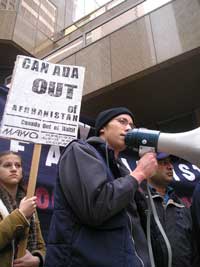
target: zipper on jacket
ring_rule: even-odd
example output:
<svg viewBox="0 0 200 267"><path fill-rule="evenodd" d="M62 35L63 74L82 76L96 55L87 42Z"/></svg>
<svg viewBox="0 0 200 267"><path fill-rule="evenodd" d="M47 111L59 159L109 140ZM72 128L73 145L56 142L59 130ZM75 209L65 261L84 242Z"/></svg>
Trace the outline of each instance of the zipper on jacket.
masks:
<svg viewBox="0 0 200 267"><path fill-rule="evenodd" d="M132 240L133 246L135 250L135 254L139 261L142 265L144 267L144 264L142 260L138 254L136 250L135 242L132 235L132 221L128 212L127 213L127 214L130 224L131 239Z"/></svg>
<svg viewBox="0 0 200 267"><path fill-rule="evenodd" d="M11 241L12 249L12 254L11 261L12 265L10 266L13 266L14 261L15 247L15 241L13 240Z"/></svg>

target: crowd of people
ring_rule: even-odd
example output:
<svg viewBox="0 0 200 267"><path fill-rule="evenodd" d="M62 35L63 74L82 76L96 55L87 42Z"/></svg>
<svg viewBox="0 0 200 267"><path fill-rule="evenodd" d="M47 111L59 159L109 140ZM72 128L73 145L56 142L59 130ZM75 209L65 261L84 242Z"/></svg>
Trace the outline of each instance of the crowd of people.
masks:
<svg viewBox="0 0 200 267"><path fill-rule="evenodd" d="M136 167L132 172L124 165L119 156L122 151L126 149L125 138L127 132L135 127L135 119L131 111L124 107L116 107L101 112L97 117L95 127L95 136L91 137L85 141L78 139L71 142L65 149L60 158L54 194L54 208L50 226L47 245L44 243L37 214L37 201L36 197L27 198L24 186L22 162L21 157L16 153L9 151L0 152L0 267L7 267L136 267L195 267L200 266L200 217L199 213L200 203L200 182L195 189L192 204L189 209L177 196L170 185L173 178L173 167L170 154L149 152L138 160ZM27 246L24 255L19 257L20 243L27 236Z"/></svg>

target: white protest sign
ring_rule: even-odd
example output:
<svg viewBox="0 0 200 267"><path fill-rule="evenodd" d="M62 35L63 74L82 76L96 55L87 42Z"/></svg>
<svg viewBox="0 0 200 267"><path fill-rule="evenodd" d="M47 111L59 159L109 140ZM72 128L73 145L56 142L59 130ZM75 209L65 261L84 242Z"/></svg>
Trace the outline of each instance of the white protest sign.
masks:
<svg viewBox="0 0 200 267"><path fill-rule="evenodd" d="M10 89L9 91L2 121L0 135L5 138L9 138L31 142L41 144L46 144L64 146L77 137L82 95L85 67L60 65L51 63L31 57L21 56L17 56Z"/></svg>

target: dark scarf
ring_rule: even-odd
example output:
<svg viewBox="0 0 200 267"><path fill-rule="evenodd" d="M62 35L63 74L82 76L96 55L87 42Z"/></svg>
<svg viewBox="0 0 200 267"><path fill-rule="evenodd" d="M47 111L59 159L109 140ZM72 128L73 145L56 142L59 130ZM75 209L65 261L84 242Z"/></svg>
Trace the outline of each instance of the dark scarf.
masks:
<svg viewBox="0 0 200 267"><path fill-rule="evenodd" d="M14 210L19 207L20 201L25 197L25 193L23 189L20 187L19 186L17 193L15 201L12 197L4 188L0 187L0 199L2 200L8 211L10 213ZM28 239L27 249L31 252L37 249L37 235L36 226L34 218L34 216L32 216L30 220L29 219L30 225Z"/></svg>

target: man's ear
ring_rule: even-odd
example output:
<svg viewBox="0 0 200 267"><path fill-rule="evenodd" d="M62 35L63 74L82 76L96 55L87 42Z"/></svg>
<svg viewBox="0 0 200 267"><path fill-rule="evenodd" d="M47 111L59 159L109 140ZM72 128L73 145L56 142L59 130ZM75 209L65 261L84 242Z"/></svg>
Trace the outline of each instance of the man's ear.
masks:
<svg viewBox="0 0 200 267"><path fill-rule="evenodd" d="M103 128L98 132L101 134L105 133L104 132L104 128Z"/></svg>

